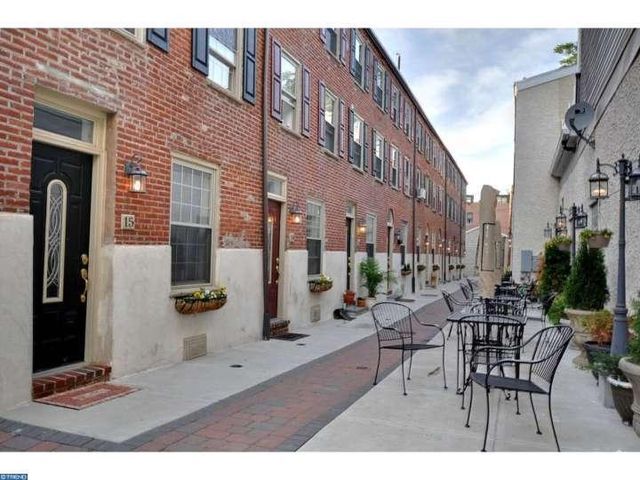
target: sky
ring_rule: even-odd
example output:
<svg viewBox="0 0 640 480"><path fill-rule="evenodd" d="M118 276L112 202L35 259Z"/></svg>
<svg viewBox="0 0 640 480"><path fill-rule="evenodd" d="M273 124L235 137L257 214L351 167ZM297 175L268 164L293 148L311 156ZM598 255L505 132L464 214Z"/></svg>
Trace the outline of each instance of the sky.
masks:
<svg viewBox="0 0 640 480"><path fill-rule="evenodd" d="M555 44L577 40L577 29L377 29L375 31L391 57L401 54L401 72L431 122L460 167L468 182L467 193L479 196L482 185L487 184L505 193L511 189L513 173L514 104L513 91L514 82L559 67L561 56L553 52Z"/></svg>

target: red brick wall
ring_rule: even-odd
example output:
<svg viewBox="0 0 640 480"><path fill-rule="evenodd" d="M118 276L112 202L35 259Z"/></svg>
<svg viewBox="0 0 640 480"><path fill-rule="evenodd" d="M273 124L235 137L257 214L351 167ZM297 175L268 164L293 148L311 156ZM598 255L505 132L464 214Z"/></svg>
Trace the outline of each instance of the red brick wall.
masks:
<svg viewBox="0 0 640 480"><path fill-rule="evenodd" d="M146 42L138 44L109 29L25 30L1 29L0 34L0 211L28 213L33 106L36 85L89 103L109 113L109 164L107 190L116 198L107 198L114 242L128 244L168 244L169 227L171 151L177 151L220 166L220 221L219 240L222 246L242 246L254 248L261 246L261 143L263 30L257 30L257 93L256 106L231 98L210 85L205 77L191 67L191 30L171 29L168 54ZM345 143L345 158L336 159L324 153L317 143L318 115L318 81L322 79L328 88L345 101L345 137L349 137L347 111L352 104L363 120L400 149L402 159L406 155L414 162L414 144L375 103L370 92L366 93L352 79L348 66L340 63L323 48L317 29L277 29L270 32L282 45L283 49L311 70L310 138L293 135L269 116L269 169L288 177L288 200L305 208L308 197L325 201L327 250L345 250L344 222L347 200L357 203L359 224L369 212L377 215L377 251L386 252L386 219L389 208L393 208L396 230L404 220L410 223L409 237L412 248L412 199L373 178L370 172L356 172L347 160L348 147ZM124 162L137 153L149 174L146 194L128 192L128 180L123 172ZM422 202L416 202L416 227L433 235L444 228L444 218ZM305 222L299 225L288 224L288 232L293 234L289 248L306 248ZM445 181L426 159L426 154L416 154L417 167L442 186ZM136 231L120 231L120 214L136 214ZM460 226L448 221L448 238L459 237ZM381 62L383 57L363 31L362 36ZM357 235L358 250L365 250L365 236ZM449 188L451 196L460 194Z"/></svg>

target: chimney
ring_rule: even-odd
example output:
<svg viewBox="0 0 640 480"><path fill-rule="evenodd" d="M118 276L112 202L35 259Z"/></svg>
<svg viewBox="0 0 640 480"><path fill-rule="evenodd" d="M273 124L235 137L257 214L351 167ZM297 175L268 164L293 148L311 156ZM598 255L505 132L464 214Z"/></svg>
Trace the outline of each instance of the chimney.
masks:
<svg viewBox="0 0 640 480"><path fill-rule="evenodd" d="M396 62L398 71L400 71L401 65L401 57L400 53L396 52L395 57L396 55Z"/></svg>

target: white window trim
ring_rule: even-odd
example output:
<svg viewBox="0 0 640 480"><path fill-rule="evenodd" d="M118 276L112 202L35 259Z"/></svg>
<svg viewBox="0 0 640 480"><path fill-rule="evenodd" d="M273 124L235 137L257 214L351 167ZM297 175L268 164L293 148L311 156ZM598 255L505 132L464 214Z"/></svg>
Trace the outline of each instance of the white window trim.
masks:
<svg viewBox="0 0 640 480"><path fill-rule="evenodd" d="M141 45L143 45L145 41L146 32L146 28L135 28L135 33L133 34L129 32L123 28L116 28L112 29L129 40Z"/></svg>
<svg viewBox="0 0 640 480"><path fill-rule="evenodd" d="M361 46L361 57L355 61L360 64L361 68L361 73L360 78L355 78L356 82L359 86L364 88L366 73L365 65L366 59L366 45L361 36L356 32L356 38L359 42Z"/></svg>
<svg viewBox="0 0 640 480"><path fill-rule="evenodd" d="M383 180L384 176L384 144L385 140L383 136L376 131L374 141L374 145L372 146L373 150L373 155L377 162L379 158L380 164L379 175L374 175L374 179L375 178L379 180ZM378 140L380 140L382 145L382 157L378 157L375 153L376 149L376 145Z"/></svg>
<svg viewBox="0 0 640 480"><path fill-rule="evenodd" d="M357 165L354 157L354 162L353 167L361 171L365 170L364 169L364 162L367 160L364 158L365 152L365 148L366 140L365 136L364 127L365 123L363 118L361 117L354 111L353 113L354 125L353 131L354 135L349 141L355 141L355 122L359 120L362 126L360 130L360 138L361 142L357 142L361 147L359 160Z"/></svg>
<svg viewBox="0 0 640 480"><path fill-rule="evenodd" d="M390 153L391 171L395 170L396 174L395 183L393 183L393 176L390 172L390 184L394 189L398 190L400 182L400 153L397 147L391 144L390 149ZM394 161L396 162L395 167L394 166Z"/></svg>
<svg viewBox="0 0 640 480"><path fill-rule="evenodd" d="M334 106L332 114L333 122L331 125L334 127L334 143L333 150L329 149L325 147L326 150L336 155L338 154L339 144L339 131L340 127L339 120L339 100L337 96L327 88L325 86L325 94L324 105L326 108L326 97L328 96L333 98L333 104ZM325 107L325 116L326 114L326 109ZM326 123L326 116L324 120ZM326 128L325 131L326 134Z"/></svg>
<svg viewBox="0 0 640 480"><path fill-rule="evenodd" d="M293 56L283 49L281 50L281 58L286 56L290 62L295 66L296 74L295 86L296 90L295 101L294 122L291 128L287 126L282 121L281 126L287 130L296 133L300 133L300 124L302 96L302 84L301 80L302 72L301 63L296 60ZM281 82L281 98L283 103L286 102L285 98L289 95L285 93L283 86L283 82ZM283 108L283 116L284 114L284 106Z"/></svg>
<svg viewBox="0 0 640 480"><path fill-rule="evenodd" d="M235 99L239 99L242 91L243 65L242 53L244 50L244 29L238 27L236 30L236 53L234 77L230 89L225 88L209 78L210 70L207 75L207 80L208 84ZM224 63L227 63L226 60L222 59L216 54L214 52L210 44L208 54L210 53ZM209 64L209 69L212 69L212 64Z"/></svg>
<svg viewBox="0 0 640 480"><path fill-rule="evenodd" d="M385 99L385 87L384 83L385 73L386 71L379 60L376 65L381 74L381 78L382 84L381 92L380 103L377 102L374 95L374 102L379 108L384 109ZM373 93L375 93L377 88L376 83L377 75L378 71L373 71L373 79L372 84Z"/></svg>
<svg viewBox="0 0 640 480"><path fill-rule="evenodd" d="M268 174L268 179L271 178L278 181L282 182L283 190L281 195L276 194L271 192L267 192L267 198L275 200L282 202L286 202L287 194L287 177L277 174L273 172L269 171Z"/></svg>
<svg viewBox="0 0 640 480"><path fill-rule="evenodd" d="M171 199L173 183L173 163L178 164L186 167L203 171L211 174L210 213L212 217L210 221L210 227L212 231L211 240L210 277L209 282L205 283L184 284L178 285L171 285L171 294L177 294L190 292L197 288L211 288L216 285L217 273L215 260L216 256L217 234L220 220L219 209L220 202L219 195L219 168L215 165L209 163L180 153L172 152L171 157L170 199L169 202L170 207L169 218L169 233L172 225L193 226L202 228L203 225L172 221L172 210L173 208Z"/></svg>
<svg viewBox="0 0 640 480"><path fill-rule="evenodd" d="M367 213L365 217L365 225L367 225L367 230L365 240L365 247L369 244L373 244L373 254L374 254L373 258L375 258L376 251L377 229L377 216L371 213ZM372 227L373 242L368 242L369 230L368 226L369 222L367 221L372 218L373 229ZM366 247L365 252L366 254Z"/></svg>
<svg viewBox="0 0 640 480"><path fill-rule="evenodd" d="M309 235L305 231L305 242L310 238L314 240L320 240L320 273L316 274L308 274L308 262L307 265L307 273L308 279L315 279L320 277L323 273L325 246L325 206L323 202L318 200L312 199L307 199L307 212L308 210L308 204L313 204L320 207L320 239L307 236ZM307 252L308 255L308 249Z"/></svg>
<svg viewBox="0 0 640 480"><path fill-rule="evenodd" d="M333 52L329 47L328 36L327 31L330 28L325 28L325 35L327 38L325 45L326 50L337 60L340 61L340 57L342 46L342 28L333 28L336 33L336 52Z"/></svg>

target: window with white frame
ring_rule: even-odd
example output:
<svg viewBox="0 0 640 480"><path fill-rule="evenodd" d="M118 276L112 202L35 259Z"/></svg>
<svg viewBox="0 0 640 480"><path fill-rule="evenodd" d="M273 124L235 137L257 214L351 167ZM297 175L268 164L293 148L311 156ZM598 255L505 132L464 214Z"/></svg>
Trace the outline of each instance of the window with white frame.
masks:
<svg viewBox="0 0 640 480"><path fill-rule="evenodd" d="M385 88L384 83L385 71L380 62L376 62L375 65L376 67L374 73L374 85L373 98L376 103L382 108L384 108L384 104Z"/></svg>
<svg viewBox="0 0 640 480"><path fill-rule="evenodd" d="M332 28L325 28L326 43L326 47L335 57L339 57L340 53L340 29Z"/></svg>
<svg viewBox="0 0 640 480"><path fill-rule="evenodd" d="M281 80L282 102L282 124L290 130L297 131L298 127L298 99L299 89L300 67L299 63L282 51L281 62Z"/></svg>
<svg viewBox="0 0 640 480"><path fill-rule="evenodd" d="M241 29L209 28L209 69L208 78L217 85L233 93L237 94L240 76L238 70L240 63L239 58Z"/></svg>
<svg viewBox="0 0 640 480"><path fill-rule="evenodd" d="M412 181L411 166L409 158L405 156L404 159L404 192L406 196L411 196L411 185Z"/></svg>
<svg viewBox="0 0 640 480"><path fill-rule="evenodd" d="M143 42L145 35L145 28L118 28L117 31L130 39L135 40L139 42Z"/></svg>
<svg viewBox="0 0 640 480"><path fill-rule="evenodd" d="M404 128L404 133L410 137L412 136L412 130L411 132L412 124L412 110L409 106L408 102L407 101L407 106L405 107Z"/></svg>
<svg viewBox="0 0 640 480"><path fill-rule="evenodd" d="M391 102L391 119L396 125L398 121L399 111L399 93L398 88L394 85L392 85Z"/></svg>
<svg viewBox="0 0 640 480"><path fill-rule="evenodd" d="M374 160L373 171L374 175L377 179L382 180L384 172L383 170L384 160L384 138L380 134L376 132L374 139Z"/></svg>
<svg viewBox="0 0 640 480"><path fill-rule="evenodd" d="M307 201L307 240L308 262L308 275L320 275L322 271L322 226L323 208L321 204L313 201Z"/></svg>
<svg viewBox="0 0 640 480"><path fill-rule="evenodd" d="M337 147L338 115L338 101L335 95L334 95L327 89L325 89L324 108L325 134L325 148L333 153L336 153Z"/></svg>
<svg viewBox="0 0 640 480"><path fill-rule="evenodd" d="M363 169L364 161L364 145L365 141L364 136L364 122L361 117L354 113L352 117L353 125L351 130L353 135L351 139L353 152L353 165L359 169Z"/></svg>
<svg viewBox="0 0 640 480"><path fill-rule="evenodd" d="M215 171L198 165L185 162L175 159L172 165L171 188L171 286L201 285L212 284L212 250L214 215L214 191Z"/></svg>
<svg viewBox="0 0 640 480"><path fill-rule="evenodd" d="M372 214L366 214L366 249L367 257L372 258L375 256L376 227L376 216Z"/></svg>
<svg viewBox="0 0 640 480"><path fill-rule="evenodd" d="M354 76L356 80L361 86L364 85L365 67L364 69L365 55L365 47L359 35L355 34L354 45L352 49L353 57L352 61L353 63Z"/></svg>
<svg viewBox="0 0 640 480"><path fill-rule="evenodd" d="M391 158L391 162L390 183L393 188L399 188L399 172L400 152L393 144L390 148Z"/></svg>

